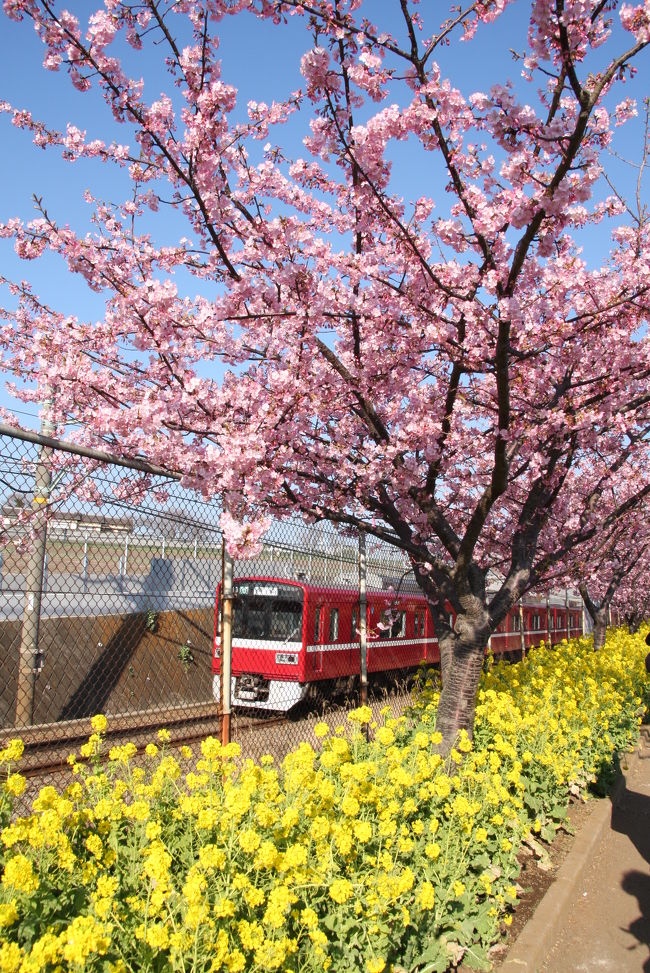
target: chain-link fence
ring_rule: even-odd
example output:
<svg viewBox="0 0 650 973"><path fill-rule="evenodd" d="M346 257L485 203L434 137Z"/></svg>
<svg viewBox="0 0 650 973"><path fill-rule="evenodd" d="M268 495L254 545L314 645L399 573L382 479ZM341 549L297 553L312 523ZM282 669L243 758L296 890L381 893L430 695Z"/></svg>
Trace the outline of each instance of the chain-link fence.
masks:
<svg viewBox="0 0 650 973"><path fill-rule="evenodd" d="M119 466L0 434L0 744L19 734L28 746L26 766L55 774L63 770L66 756L90 733L90 717L101 712L109 717L109 736L146 743L159 727L167 727L176 743L222 732L224 700L218 599L221 591L223 552L219 504L184 489L175 479ZM289 521L273 523L257 558L234 562L230 734L254 758L269 751L279 756L305 738L315 742L312 726L322 718L342 721L346 707L357 704L364 663L370 675L370 702L377 711L387 703L398 714L408 700L407 682L413 668L425 655L424 606L404 556L389 546L369 541L364 573L366 591L360 593L359 538L330 526ZM396 612L396 593L409 595L411 606ZM365 597L369 614L359 610Z"/></svg>
<svg viewBox="0 0 650 973"><path fill-rule="evenodd" d="M323 718L337 726L350 706L367 701L378 715L385 704L397 716L409 702L411 682L422 663L437 664L439 652L430 614L405 555L390 545L333 528L332 524L277 521L269 528L257 557L232 562L223 547L220 505L183 488L177 480L140 462L138 469L58 449L41 436L31 442L0 433L0 745L19 734L27 745L26 769L54 776L64 773L66 756L89 735L92 715L107 714L110 740L145 744L164 726L178 745L213 734L239 741L244 755L257 758L268 751L278 758L304 739L315 744L314 725ZM542 640L556 642L583 629L581 603L566 593L529 600L509 614L491 640L493 652L520 652Z"/></svg>

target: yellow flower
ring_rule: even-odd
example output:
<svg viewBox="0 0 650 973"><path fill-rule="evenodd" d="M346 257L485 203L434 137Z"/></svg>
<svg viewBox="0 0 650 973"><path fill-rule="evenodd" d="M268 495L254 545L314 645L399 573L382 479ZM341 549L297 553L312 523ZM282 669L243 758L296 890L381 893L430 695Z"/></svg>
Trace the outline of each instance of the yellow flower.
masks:
<svg viewBox="0 0 650 973"><path fill-rule="evenodd" d="M459 741L457 745L458 750L463 753L469 753L472 749L472 741L470 740L466 730L464 728L461 732Z"/></svg>
<svg viewBox="0 0 650 973"><path fill-rule="evenodd" d="M417 899L417 903L422 910L429 910L433 908L435 903L435 893L434 888L431 882L425 881L422 885L418 893Z"/></svg>
<svg viewBox="0 0 650 973"><path fill-rule="evenodd" d="M145 800L138 800L129 805L126 812L128 817L133 820L141 822L148 820L150 813L150 806Z"/></svg>
<svg viewBox="0 0 650 973"><path fill-rule="evenodd" d="M23 951L16 943L4 942L0 945L0 969L1 973L17 973L20 969L23 959Z"/></svg>
<svg viewBox="0 0 650 973"><path fill-rule="evenodd" d="M165 950L169 945L169 930L167 926L159 922L155 922L148 925L146 933L146 942L151 948L157 951Z"/></svg>
<svg viewBox="0 0 650 973"><path fill-rule="evenodd" d="M20 796L23 792L26 785L26 781L24 777L17 773L8 775L4 785L6 791L13 796Z"/></svg>
<svg viewBox="0 0 650 973"><path fill-rule="evenodd" d="M376 732L375 739L384 746L390 746L394 742L395 738L394 732L389 727L385 726L379 728Z"/></svg>
<svg viewBox="0 0 650 973"><path fill-rule="evenodd" d="M24 742L19 738L13 738L3 750L0 750L0 764L5 763L12 763L17 762L21 758L24 751Z"/></svg>
<svg viewBox="0 0 650 973"><path fill-rule="evenodd" d="M369 841L372 836L372 825L367 821L356 821L353 826L353 832L358 841L363 844Z"/></svg>
<svg viewBox="0 0 650 973"><path fill-rule="evenodd" d="M114 747L109 750L109 761L127 764L130 759L137 753L137 748L134 744L130 742L122 746L118 746ZM83 756L84 755L82 746L81 751Z"/></svg>
<svg viewBox="0 0 650 973"><path fill-rule="evenodd" d="M161 743L169 743L171 739L171 735L168 729L163 728L158 731L157 735L158 739Z"/></svg>
<svg viewBox="0 0 650 973"><path fill-rule="evenodd" d="M302 908L300 915L300 922L308 929L312 930L318 928L318 917L316 912L310 907Z"/></svg>
<svg viewBox="0 0 650 973"><path fill-rule="evenodd" d="M108 723L107 724L107 719L103 714L99 714L92 717L91 721L91 725L92 729L95 733L103 733L106 731Z"/></svg>
<svg viewBox="0 0 650 973"><path fill-rule="evenodd" d="M251 908L255 908L258 906L263 904L266 898L265 892L263 890L256 887L249 887L244 893L244 898L246 902Z"/></svg>
<svg viewBox="0 0 650 973"><path fill-rule="evenodd" d="M341 809L346 816L351 817L355 817L359 814L360 806L358 800L348 794L341 803Z"/></svg>
<svg viewBox="0 0 650 973"><path fill-rule="evenodd" d="M246 967L246 959L243 953L236 949L230 953L225 962L228 973L241 973Z"/></svg>
<svg viewBox="0 0 650 973"><path fill-rule="evenodd" d="M325 722L320 722L315 725L314 729L314 733L317 738L322 738L328 735L330 731L329 727Z"/></svg>
<svg viewBox="0 0 650 973"><path fill-rule="evenodd" d="M201 742L201 752L204 757L209 760L214 760L221 756L221 752L222 748L219 740L211 736L209 736Z"/></svg>
<svg viewBox="0 0 650 973"><path fill-rule="evenodd" d="M85 839L85 846L91 854L97 858L101 858L104 850L101 838L96 833L92 833Z"/></svg>
<svg viewBox="0 0 650 973"><path fill-rule="evenodd" d="M352 897L354 893L354 889L352 883L347 879L335 879L331 884L329 890L329 895L332 900L340 904L344 903Z"/></svg>
<svg viewBox="0 0 650 973"><path fill-rule="evenodd" d="M6 904L0 904L0 928L5 928L10 926L16 922L19 915L14 902L4 903Z"/></svg>
<svg viewBox="0 0 650 973"><path fill-rule="evenodd" d="M21 854L18 854L6 861L4 870L1 881L4 886L29 894L35 891L39 886L39 879L34 873L32 863L28 858Z"/></svg>
<svg viewBox="0 0 650 973"><path fill-rule="evenodd" d="M376 957L378 958L373 958L367 961L366 966L367 973L381 973L385 968L386 964L384 959L380 957Z"/></svg>
<svg viewBox="0 0 650 973"><path fill-rule="evenodd" d="M274 843L269 840L265 840L261 845L255 858L255 867L270 869L276 864L278 857L278 851Z"/></svg>

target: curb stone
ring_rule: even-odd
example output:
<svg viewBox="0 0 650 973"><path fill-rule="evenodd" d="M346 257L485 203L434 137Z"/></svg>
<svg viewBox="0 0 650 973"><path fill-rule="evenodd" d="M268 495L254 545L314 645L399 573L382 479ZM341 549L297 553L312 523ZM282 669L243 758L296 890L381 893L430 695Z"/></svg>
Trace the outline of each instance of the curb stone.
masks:
<svg viewBox="0 0 650 973"><path fill-rule="evenodd" d="M619 773L609 797L600 799L574 840L572 848L558 871L556 877L518 937L510 948L504 962L494 968L499 973L537 973L555 942L566 916L568 903L575 892L585 869L591 860L592 854L610 826L612 809L625 790L626 780L624 773ZM639 747L650 744L650 729L643 725L633 751L624 753L621 757L621 769L626 773L635 766L639 758Z"/></svg>

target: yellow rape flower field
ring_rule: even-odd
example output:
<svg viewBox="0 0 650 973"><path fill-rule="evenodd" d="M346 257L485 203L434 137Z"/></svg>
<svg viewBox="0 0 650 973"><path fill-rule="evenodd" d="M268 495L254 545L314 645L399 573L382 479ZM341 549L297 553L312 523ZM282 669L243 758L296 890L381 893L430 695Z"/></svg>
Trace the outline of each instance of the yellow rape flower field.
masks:
<svg viewBox="0 0 650 973"><path fill-rule="evenodd" d="M446 761L437 752L435 676L425 673L409 713L371 729L369 743L363 730L373 716L367 707L349 713L346 734L318 724L319 751L304 742L278 766L269 755L256 764L241 757L238 746L207 738L195 756L187 747L173 756L165 730L147 748L143 763L134 764L134 745L105 750L106 718L94 717L92 736L73 760L74 782L63 792L44 786L27 815L18 818L11 809L24 787L19 765L23 744L14 740L0 754L2 769L0 869L0 972L5 973L75 970L121 973L125 971L346 971L445 971L461 961L477 969L489 969L489 946L498 940L516 905L517 851L529 832L550 841L566 810L570 791L605 783L617 753L633 744L649 701L643 635L611 632L604 651L594 654L589 638L532 651L523 663L491 665L481 681L474 741L463 735Z"/></svg>

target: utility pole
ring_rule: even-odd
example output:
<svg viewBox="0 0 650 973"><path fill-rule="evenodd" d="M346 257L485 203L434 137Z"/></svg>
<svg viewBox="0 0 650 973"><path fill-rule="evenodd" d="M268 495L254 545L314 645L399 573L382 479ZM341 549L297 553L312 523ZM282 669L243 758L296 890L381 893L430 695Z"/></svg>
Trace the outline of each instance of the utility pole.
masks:
<svg viewBox="0 0 650 973"><path fill-rule="evenodd" d="M32 512L29 522L32 538L26 561L25 576L25 596L19 660L14 727L31 725L33 721L35 686L38 669L39 639L47 538L47 506L51 484L51 466L52 448L41 445L35 471L35 482ZM41 421L41 435L51 436L54 430L48 415L50 402L45 405L45 416Z"/></svg>
<svg viewBox="0 0 650 973"><path fill-rule="evenodd" d="M366 552L365 533L360 531L358 540L359 562L359 632L360 654L360 705L367 706L368 698L367 646L367 575Z"/></svg>
<svg viewBox="0 0 650 973"><path fill-rule="evenodd" d="M232 661L232 616L233 594L233 563L224 538L222 544L221 631L221 664L220 668L221 676L221 711L222 745L226 746L231 741L231 683Z"/></svg>

